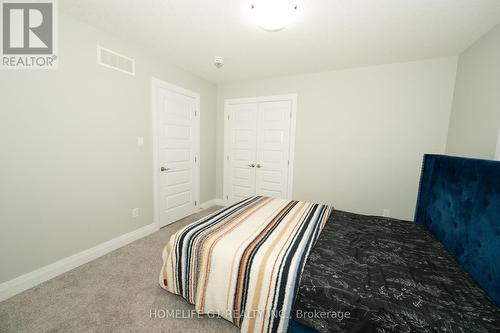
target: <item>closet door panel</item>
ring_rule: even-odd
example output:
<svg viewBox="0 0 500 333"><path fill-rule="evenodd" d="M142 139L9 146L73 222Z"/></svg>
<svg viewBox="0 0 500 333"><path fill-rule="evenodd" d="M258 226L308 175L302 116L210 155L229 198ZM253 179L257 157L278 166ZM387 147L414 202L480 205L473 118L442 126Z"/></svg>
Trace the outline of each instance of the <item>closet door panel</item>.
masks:
<svg viewBox="0 0 500 333"><path fill-rule="evenodd" d="M239 201L251 196L255 195L255 167L250 166L255 163L257 147L257 131L258 105L254 103L242 104L231 105L229 110L230 122L230 126L229 133L230 137L229 182L228 195L231 202Z"/></svg>
<svg viewBox="0 0 500 333"><path fill-rule="evenodd" d="M291 101L277 101L271 102L259 103L258 112L257 156L256 179L256 194L274 197L283 198L287 198L289 148L290 144Z"/></svg>

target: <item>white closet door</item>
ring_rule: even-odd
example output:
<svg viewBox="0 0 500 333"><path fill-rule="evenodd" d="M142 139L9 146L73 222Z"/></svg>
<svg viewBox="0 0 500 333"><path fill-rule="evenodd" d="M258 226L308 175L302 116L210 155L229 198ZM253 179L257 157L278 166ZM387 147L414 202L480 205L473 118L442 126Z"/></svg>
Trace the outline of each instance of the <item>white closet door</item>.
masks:
<svg viewBox="0 0 500 333"><path fill-rule="evenodd" d="M240 201L250 196L255 195L255 172L256 168L251 166L256 162L257 140L258 103L248 103L246 104L236 104L229 107L230 126L229 133L229 168L228 201L233 202Z"/></svg>
<svg viewBox="0 0 500 333"><path fill-rule="evenodd" d="M272 102L259 103L258 129L256 171L256 194L259 195L281 198L287 198L289 161L290 136L292 106L291 101L278 101Z"/></svg>

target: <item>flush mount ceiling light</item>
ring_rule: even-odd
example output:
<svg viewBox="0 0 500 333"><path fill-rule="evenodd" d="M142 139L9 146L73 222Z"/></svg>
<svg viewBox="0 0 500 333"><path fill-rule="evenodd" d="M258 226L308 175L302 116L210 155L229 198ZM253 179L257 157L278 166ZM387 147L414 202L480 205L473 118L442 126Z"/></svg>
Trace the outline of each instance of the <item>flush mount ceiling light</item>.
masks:
<svg viewBox="0 0 500 333"><path fill-rule="evenodd" d="M254 23L263 29L269 31L277 31L281 30L291 23L291 22L296 15L298 8L297 4L293 1L287 0L255 0L251 5L251 7Z"/></svg>

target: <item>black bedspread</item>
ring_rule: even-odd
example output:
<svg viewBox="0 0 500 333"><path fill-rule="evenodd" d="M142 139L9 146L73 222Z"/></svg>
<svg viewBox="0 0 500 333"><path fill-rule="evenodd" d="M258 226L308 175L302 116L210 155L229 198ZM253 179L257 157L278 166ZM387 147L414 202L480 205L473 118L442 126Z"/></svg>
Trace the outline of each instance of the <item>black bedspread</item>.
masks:
<svg viewBox="0 0 500 333"><path fill-rule="evenodd" d="M305 267L293 312L294 320L322 332L500 332L500 311L494 304L458 265L453 257L422 227L405 221L334 211L310 255ZM338 311L348 311L350 318L339 319ZM319 311L330 313L323 316Z"/></svg>

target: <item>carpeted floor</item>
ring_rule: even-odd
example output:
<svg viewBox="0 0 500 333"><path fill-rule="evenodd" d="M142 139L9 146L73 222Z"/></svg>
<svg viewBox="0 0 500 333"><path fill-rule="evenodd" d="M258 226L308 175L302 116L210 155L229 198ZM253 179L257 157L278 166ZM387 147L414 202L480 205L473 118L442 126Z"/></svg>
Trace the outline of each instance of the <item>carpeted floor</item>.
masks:
<svg viewBox="0 0 500 333"><path fill-rule="evenodd" d="M194 307L178 296L169 293L159 287L158 278L161 265L161 251L173 232L187 224L213 212L221 207L215 207L190 216L164 228L157 232L35 287L0 303L0 332L208 332L239 332L237 328L225 319L191 316ZM165 310L180 310L177 314L184 318L172 318ZM156 311L157 318L153 318Z"/></svg>

